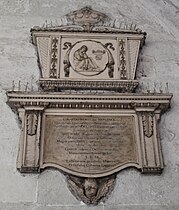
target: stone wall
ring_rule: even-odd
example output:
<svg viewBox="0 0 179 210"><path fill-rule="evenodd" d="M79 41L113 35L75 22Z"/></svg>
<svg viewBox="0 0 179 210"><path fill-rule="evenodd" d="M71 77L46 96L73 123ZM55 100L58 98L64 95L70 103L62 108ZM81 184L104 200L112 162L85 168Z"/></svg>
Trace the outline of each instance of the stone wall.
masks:
<svg viewBox="0 0 179 210"><path fill-rule="evenodd" d="M179 17L179 0L152 0L148 1L144 0L92 0L90 1L84 0L0 0L0 114L1 112L0 122L0 210L71 210L84 210L88 209L101 210L145 210L179 210L179 205L179 109ZM144 31L148 34L146 42L141 53L138 68L138 77L141 83L141 89L145 92L150 89L152 91L168 91L174 94L171 105L171 110L162 116L160 127L161 139L165 163L165 168L162 174L153 176L143 175L136 170L132 169L125 170L118 174L116 185L114 190L106 202L96 207L88 207L75 199L67 188L65 178L59 171L51 170L47 170L40 174L22 175L16 169L16 159L18 151L18 144L20 132L20 123L16 114L10 109L6 103L7 99L5 92L12 89L13 79L17 88L20 79L21 80L20 87L23 91L28 81L28 90L37 89L37 81L39 77L39 72L35 48L31 43L30 33L29 29L35 25L51 24L56 24L61 21L60 18L71 11L90 5L95 9L105 13L113 19L116 19L116 25L120 22L135 23ZM168 83L168 89L166 83Z"/></svg>

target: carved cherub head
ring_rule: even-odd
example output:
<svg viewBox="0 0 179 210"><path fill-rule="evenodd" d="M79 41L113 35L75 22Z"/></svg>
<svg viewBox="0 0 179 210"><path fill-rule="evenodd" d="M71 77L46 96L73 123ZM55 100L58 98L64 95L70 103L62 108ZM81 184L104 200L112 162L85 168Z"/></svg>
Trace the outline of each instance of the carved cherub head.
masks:
<svg viewBox="0 0 179 210"><path fill-rule="evenodd" d="M113 188L115 181L115 175L107 176L109 177L95 178L82 178L70 175L67 180L68 180L68 186L71 191L75 197L79 200L81 200L85 203L89 205L95 205L109 193Z"/></svg>
<svg viewBox="0 0 179 210"><path fill-rule="evenodd" d="M97 193L98 187L98 185L95 179L91 178L86 178L88 179L85 179L84 185L85 195L89 198L95 197Z"/></svg>

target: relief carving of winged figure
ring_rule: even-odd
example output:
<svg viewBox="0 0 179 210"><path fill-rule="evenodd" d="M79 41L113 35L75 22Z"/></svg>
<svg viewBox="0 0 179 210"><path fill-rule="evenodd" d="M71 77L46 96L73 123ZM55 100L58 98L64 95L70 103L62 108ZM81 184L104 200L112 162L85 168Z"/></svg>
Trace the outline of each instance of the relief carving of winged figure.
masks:
<svg viewBox="0 0 179 210"><path fill-rule="evenodd" d="M99 202L100 201L106 197L106 195L110 193L113 189L115 182L115 180L116 176L114 175L108 176L110 177L100 178L81 178L69 175L67 180L68 186L73 195L79 200L81 200L85 203L89 205L97 205Z"/></svg>

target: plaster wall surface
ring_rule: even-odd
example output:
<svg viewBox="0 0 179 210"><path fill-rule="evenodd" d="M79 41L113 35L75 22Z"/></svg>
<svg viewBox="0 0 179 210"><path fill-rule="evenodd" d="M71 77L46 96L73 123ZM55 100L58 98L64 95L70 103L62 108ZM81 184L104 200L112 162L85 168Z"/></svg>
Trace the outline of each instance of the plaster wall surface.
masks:
<svg viewBox="0 0 179 210"><path fill-rule="evenodd" d="M152 0L148 1L144 0L93 0L89 1L85 0L7 0L0 0L0 114L0 197L0 210L88 210L92 209L97 210L179 210L179 96L179 0ZM143 175L136 170L132 169L124 170L118 174L115 188L105 203L101 203L95 207L88 207L73 197L67 188L65 178L59 171L51 170L47 170L40 174L21 175L16 169L16 159L18 151L18 144L20 132L20 123L16 114L10 109L6 103L7 99L5 92L12 89L12 80L18 88L18 81L21 81L20 87L23 91L28 81L28 90L37 89L37 81L40 75L37 63L37 58L35 49L31 42L29 29L35 25L54 24L60 23L65 20L59 18L72 11L91 5L93 9L106 13L112 19L116 19L116 25L121 22L136 23L142 30L147 32L147 36L146 43L140 55L137 76L141 85L139 89L146 93L149 89L152 91L168 91L174 94L171 105L171 110L163 115L161 119L160 126L161 141L162 145L165 163L165 168L162 174L153 176ZM168 83L169 89L165 84Z"/></svg>

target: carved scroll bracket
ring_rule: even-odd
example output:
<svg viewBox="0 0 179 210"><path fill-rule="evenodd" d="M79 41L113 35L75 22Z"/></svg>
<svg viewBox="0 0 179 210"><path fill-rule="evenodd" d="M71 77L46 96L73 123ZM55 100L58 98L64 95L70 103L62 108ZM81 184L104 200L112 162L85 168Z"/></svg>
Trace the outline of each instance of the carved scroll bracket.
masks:
<svg viewBox="0 0 179 210"><path fill-rule="evenodd" d="M153 135L154 119L154 113L152 112L143 112L142 115L142 120L144 135L149 138Z"/></svg>
<svg viewBox="0 0 179 210"><path fill-rule="evenodd" d="M41 114L44 110L44 108L40 107L25 107L26 118L27 134L28 135L32 136L35 135L36 135L38 123L38 119Z"/></svg>
<svg viewBox="0 0 179 210"><path fill-rule="evenodd" d="M154 121L154 112L157 106L153 106L155 107L136 107L135 109L136 111L140 117L142 121L143 131L144 135L149 138L153 135L153 131Z"/></svg>
<svg viewBox="0 0 179 210"><path fill-rule="evenodd" d="M22 120L21 133L19 149L19 153L17 161L17 167L19 171L26 173L39 172L39 147L41 131L40 132L42 118L42 114L45 108L41 107L28 106L23 108L19 108L19 113L20 117Z"/></svg>
<svg viewBox="0 0 179 210"><path fill-rule="evenodd" d="M163 169L163 156L161 151L161 147L159 135L157 127L159 122L161 110L154 107L149 108L145 107L144 109L140 108L141 109L136 109L138 117L139 123L140 135L141 141L141 145L142 161L142 172L145 173L161 173Z"/></svg>

